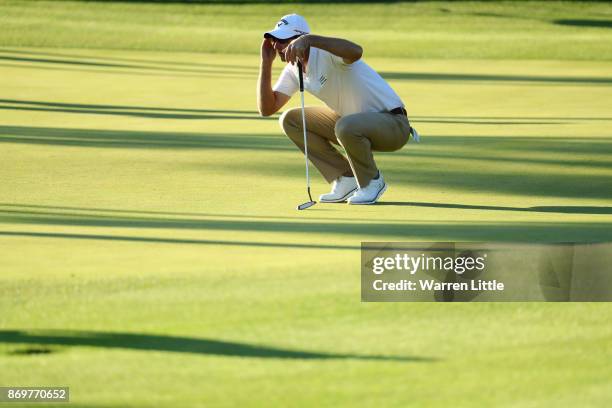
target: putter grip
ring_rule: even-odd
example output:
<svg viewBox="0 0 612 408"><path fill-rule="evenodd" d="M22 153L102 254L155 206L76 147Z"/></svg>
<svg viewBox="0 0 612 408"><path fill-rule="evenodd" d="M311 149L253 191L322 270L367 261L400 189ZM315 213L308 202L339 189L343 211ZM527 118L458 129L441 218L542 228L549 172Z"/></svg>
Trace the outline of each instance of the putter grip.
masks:
<svg viewBox="0 0 612 408"><path fill-rule="evenodd" d="M300 61L298 61L297 64L298 69L299 81L300 92L302 92L304 91L303 78L303 72L302 65Z"/></svg>

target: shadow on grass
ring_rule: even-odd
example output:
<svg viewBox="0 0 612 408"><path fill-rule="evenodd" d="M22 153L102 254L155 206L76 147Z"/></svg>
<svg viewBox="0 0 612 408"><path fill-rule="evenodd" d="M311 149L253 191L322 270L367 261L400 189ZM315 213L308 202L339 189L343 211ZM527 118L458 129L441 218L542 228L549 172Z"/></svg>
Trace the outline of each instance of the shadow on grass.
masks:
<svg viewBox="0 0 612 408"><path fill-rule="evenodd" d="M549 121L544 123L549 123L554 124L568 122L595 121L612 121L612 117L594 117L572 116L531 116L533 117L525 116L411 116L411 120L415 120L419 122L448 123L456 123L455 121L474 123L499 121L503 122L524 124L537 123L543 123L541 121Z"/></svg>
<svg viewBox="0 0 612 408"><path fill-rule="evenodd" d="M130 73L134 75L148 75L152 73L161 74L208 76L224 76L238 78L255 78L257 74L257 66L201 63L175 63L167 61L96 56L88 56L42 52L18 51L4 48L0 50L0 61L21 64L14 67L26 67L39 65L43 67L56 66L64 67L68 66L88 68L97 68L108 69L108 73ZM388 80L463 82L485 82L496 83L500 82L521 83L586 84L598 84L603 85L612 84L612 77L548 76L472 74L457 74L426 72L408 72L380 71L381 75ZM562 21L581 21L579 20L558 20Z"/></svg>
<svg viewBox="0 0 612 408"><path fill-rule="evenodd" d="M51 102L28 101L9 99L0 99L0 103L12 104L31 105L58 107L64 108L87 109L114 110L133 110L169 112L188 113L209 113L232 114L239 114L255 116L259 116L259 112L252 110L241 110L219 109L198 109L176 108L142 106L118 105L86 104L79 104Z"/></svg>
<svg viewBox="0 0 612 408"><path fill-rule="evenodd" d="M51 354L55 352L55 350L51 348L47 347L43 347L33 346L34 347L29 347L11 350L6 354L10 355L25 356L34 355L38 355Z"/></svg>
<svg viewBox="0 0 612 408"><path fill-rule="evenodd" d="M89 207L59 206L26 204L24 203L17 204L0 203L0 209L5 208L11 210L21 210L25 209L34 210L40 209L47 210L73 211L77 214L97 213L124 214L146 216L185 217L224 219L279 220L304 220L303 213L297 213L293 216L269 215L263 215L244 213L235 214L227 213L216 213L190 212L170 211L136 210ZM311 212L308 216L307 220L328 221L355 221L366 222L377 221L368 219L344 217L340 218L322 217L313 216ZM399 219L379 218L378 221L393 222L405 222L407 219ZM320 212L323 209L318 205L316 213ZM338 206L343 206L341 202Z"/></svg>
<svg viewBox="0 0 612 408"><path fill-rule="evenodd" d="M104 332L47 330L30 332L24 331L2 330L0 334L0 343L94 347L108 349L120 349L183 353L235 357L283 359L316 359L320 360L339 359L410 362L432 362L437 360L426 357L371 355L313 352L287 349L243 343L198 338L140 334Z"/></svg>
<svg viewBox="0 0 612 408"><path fill-rule="evenodd" d="M579 77L557 76L537 76L515 75L500 75L478 74L457 74L421 72L414 72L410 73L404 72L397 72L381 71L380 73L386 80L427 81L457 81L480 82L506 82L519 83L523 82L534 83L584 84L596 84L603 85L612 84L612 77Z"/></svg>
<svg viewBox="0 0 612 408"><path fill-rule="evenodd" d="M85 104L67 103L43 101L35 101L8 99L0 99L0 110L34 111L85 114L129 116L157 119L238 119L261 120L278 120L278 115L263 117L255 110L171 108L119 105ZM544 125L572 123L583 121L611 121L612 117L585 118L581 117L501 117L437 116L414 116L410 118L416 123L439 123L485 125L497 125L501 124L514 125Z"/></svg>
<svg viewBox="0 0 612 408"><path fill-rule="evenodd" d="M150 67L131 65L109 63L93 62L82 61L62 59L39 58L27 57L19 56L21 57L14 56L0 55L0 60L5 61L20 62L43 63L55 64L78 65L88 66L93 67L116 68L150 68Z"/></svg>
<svg viewBox="0 0 612 408"><path fill-rule="evenodd" d="M139 60L142 64L119 63L113 62L86 61L75 56L66 55L63 59L55 57L51 58L31 55L25 57L22 53L8 52L0 50L0 61L22 64L17 67L25 67L39 65L44 67L51 66L72 66L80 68L96 68L109 69L108 73L123 72L130 72L135 75L143 74L142 70L152 72L178 75L185 74L205 77L210 75L221 74L229 75L235 77L248 78L257 76L257 70L250 71L239 69L228 70L228 69L220 66L210 65L202 65L196 68L178 67L171 67L165 62L153 61ZM111 60L103 57L92 57L92 59L101 60ZM93 70L85 70L90 72Z"/></svg>
<svg viewBox="0 0 612 408"><path fill-rule="evenodd" d="M267 150L271 151L286 150L296 150L288 139L280 134L274 135L268 135L241 133L182 133L150 131L125 131L82 129L52 128L17 126L0 126L0 142L68 146L108 148L140 148L144 149L155 148L178 149L206 149Z"/></svg>
<svg viewBox="0 0 612 408"><path fill-rule="evenodd" d="M194 62L176 61L171 59L163 60L141 59L137 58L102 55L88 55L68 53L51 52L47 51L43 52L39 51L24 50L20 50L8 48L0 48L0 53L18 55L59 57L64 58L104 61L133 62L147 64L174 65L196 67L206 69L223 69L225 72L230 71L245 71L246 73L256 75L258 72L258 66L254 65L222 64L212 62ZM148 65L146 66L150 68L155 68Z"/></svg>
<svg viewBox="0 0 612 408"><path fill-rule="evenodd" d="M612 199L610 184L612 164L612 139L604 137L540 137L532 136L510 137L487 136L443 137L424 138L422 145L409 145L403 151L382 155L389 158L389 163L382 168L389 180L412 186L438 187L442 190L474 191L481 194L489 192L539 197L559 197ZM409 165L411 171L406 171Z"/></svg>
<svg viewBox="0 0 612 408"><path fill-rule="evenodd" d="M257 111L237 110L203 109L185 109L131 106L113 105L85 104L76 104L52 102L32 101L28 101L8 99L0 99L0 110L14 110L23 111L46 112L123 116L138 117L156 119L194 119L201 120L214 119L237 120L277 120L277 116L265 117L260 116Z"/></svg>
<svg viewBox="0 0 612 408"><path fill-rule="evenodd" d="M580 27L603 28L612 28L612 20L606 20L584 19L559 19L552 22L557 25Z"/></svg>
<svg viewBox="0 0 612 408"><path fill-rule="evenodd" d="M200 213L196 212L183 212L140 210L115 209L86 207L60 206L0 203L0 215L4 209L11 211L43 211L47 210L56 211L72 211L76 214L87 215L91 213L107 213L119 215L124 214L143 216L189 217L220 219L218 218L237 219L268 220L303 220L302 216L279 216L248 214ZM553 213L568 214L612 214L612 207L598 206L544 206L522 207L478 205L447 203L409 202L389 201L380 201L375 205L382 206L407 206L475 210L509 211ZM376 222L376 220L356 218L329 218L320 218L309 216L307 220L328 221L345 221ZM406 222L406 219L379 219L379 221L392 222Z"/></svg>
<svg viewBox="0 0 612 408"><path fill-rule="evenodd" d="M520 195L527 197L544 197L612 200L610 185L612 165L612 139L604 137L552 137L524 136L519 137L485 136L432 136L424 137L419 145L410 143L401 151L389 153L374 153L377 161L391 187L398 184L412 188L411 195L418 201L419 190L423 188L450 191ZM267 160L252 160L229 164L220 164L226 171L248 175L258 174L269 177L285 177L298 178L303 177L303 169L298 166L299 155L295 155L295 165ZM183 163L178 166L178 170L202 172L210 171L205 163ZM556 206L558 202L551 202L550 206Z"/></svg>
<svg viewBox="0 0 612 408"><path fill-rule="evenodd" d="M579 199L604 199L612 201L612 192L609 187L611 178L610 174L593 174L583 171L572 173L565 171L540 171L536 168L531 171L515 169L511 171L484 167L479 170L477 166L466 169L450 169L442 167L438 168L428 166L409 174L405 171L394 166L383 171L387 179L397 183L409 186L416 191L412 196L418 195L419 187L449 192L453 191L470 192L474 194L484 195L488 193L510 195L518 195L526 197L572 198ZM491 158L490 162L492 167L495 160ZM523 160L516 160L516 164L520 164ZM571 169L573 165L568 165L566 169ZM525 165L529 164L528 160Z"/></svg>
<svg viewBox="0 0 612 408"><path fill-rule="evenodd" d="M470 205L446 203L409 202L400 202L384 201L376 204L383 206L398 206L419 207L442 208L455 209L478 210L507 211L529 212L550 213L575 214L612 214L612 207L596 206L545 206L523 207L494 206L484 205Z"/></svg>
<svg viewBox="0 0 612 408"><path fill-rule="evenodd" d="M465 161L497 164L501 163L531 165L551 165L568 168L574 167L604 169L612 169L612 138L584 137L579 138L526 136L516 137L479 136L454 137L439 136L428 138L424 143L429 144L418 146L410 145L406 148L398 152L377 154L394 157L399 155L416 159L426 160L430 162L449 162L461 160ZM497 173L496 166L492 166L492 174ZM535 174L535 180L543 174Z"/></svg>
<svg viewBox="0 0 612 408"><path fill-rule="evenodd" d="M0 231L0 236L9 237L20 237L108 240L163 243L219 245L311 248L317 248L319 244L291 244L288 234L305 234L332 236L353 236L361 240L386 238L473 241L479 240L490 241L556 241L561 237L568 241L602 240L612 238L612 222L459 222L455 221L435 222L360 222L316 221L304 220L296 221L272 220L169 218L155 217L82 214L64 212L12 210L2 209L0 213L0 222L13 224L57 226L104 227L128 228L135 230L163 229L172 230L207 231L265 232L282 234L282 238L275 242L259 243L255 241L222 241L157 237L136 237L132 236L34 232L24 231ZM355 249L352 247L323 246L328 249Z"/></svg>
<svg viewBox="0 0 612 408"><path fill-rule="evenodd" d="M418 123L436 123L459 124L482 125L542 125L565 124L569 121L538 121L530 120L532 121L518 120L490 120L492 119L484 120L456 119L422 119L418 119Z"/></svg>
<svg viewBox="0 0 612 408"><path fill-rule="evenodd" d="M130 242L151 243L174 244L199 245L228 246L267 248L315 249L330 250L359 250L360 246L338 245L314 244L308 244L281 242L236 241L220 240L188 239L157 237L128 236L122 235L88 234L62 233L29 232L7 231L0 231L0 237L18 237L41 238L70 239L89 240L112 241Z"/></svg>
<svg viewBox="0 0 612 408"><path fill-rule="evenodd" d="M117 75L155 77L178 78L195 78L239 80L247 78L256 79L256 74L251 75L239 72L229 72L225 70L210 70L203 73L196 74L182 73L170 73L152 69L146 71L136 70L109 69L90 67L84 67L80 68L77 64L72 66L64 65L32 64L12 63L0 62L0 67L4 67L14 69L40 70L47 71L62 71L106 75Z"/></svg>
<svg viewBox="0 0 612 408"><path fill-rule="evenodd" d="M612 199L609 171L612 167L612 139L606 137L474 136L441 136L429 135L418 145L409 144L401 151L390 153L376 153L376 158L391 185L398 183L413 188L424 187L455 191L471 191L483 194L488 192L538 197ZM215 170L248 177L255 175L275 177L303 178L302 156L292 143L279 132L272 134L224 133L199 133L53 128L18 126L0 126L0 142L60 146L112 148L163 149L224 149L237 151L251 151L286 152L285 160L270 160L270 156L253 154L248 160L231 160L213 165L204 161L177 162L173 171L198 172L202 174ZM295 158L295 165L288 165L290 156Z"/></svg>

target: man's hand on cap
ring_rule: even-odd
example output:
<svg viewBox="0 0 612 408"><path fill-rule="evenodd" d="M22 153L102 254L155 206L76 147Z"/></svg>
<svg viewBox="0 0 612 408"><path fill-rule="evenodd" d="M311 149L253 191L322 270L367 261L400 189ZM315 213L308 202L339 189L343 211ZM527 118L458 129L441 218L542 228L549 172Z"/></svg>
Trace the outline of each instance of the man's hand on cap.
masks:
<svg viewBox="0 0 612 408"><path fill-rule="evenodd" d="M307 60L308 50L310 46L308 38L308 35L304 35L294 40L286 47L285 52L285 58L288 63L295 64L298 60L303 61Z"/></svg>
<svg viewBox="0 0 612 408"><path fill-rule="evenodd" d="M276 51L274 48L272 41L268 38L264 38L264 39L261 45L261 57L263 61L272 63L271 62L275 59L276 55Z"/></svg>

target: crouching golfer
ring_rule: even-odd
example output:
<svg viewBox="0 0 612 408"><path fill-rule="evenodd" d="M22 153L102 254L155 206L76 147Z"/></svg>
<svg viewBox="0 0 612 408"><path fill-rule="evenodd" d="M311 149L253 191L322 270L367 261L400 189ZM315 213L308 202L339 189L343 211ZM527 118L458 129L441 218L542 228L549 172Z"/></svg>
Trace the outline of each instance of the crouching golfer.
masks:
<svg viewBox="0 0 612 408"><path fill-rule="evenodd" d="M305 108L309 158L326 180L332 184L332 192L320 196L320 202L329 203L348 201L349 204L374 204L386 190L386 184L374 160L372 151L396 151L406 144L411 134L418 141L418 135L410 126L405 108L400 98L379 74L361 60L362 48L348 40L312 35L304 18L294 13L281 18L274 29L265 33L261 48L261 62L258 89L258 102L260 115L267 116L273 114L284 106L299 87L297 61L301 61L304 67L304 88L328 106ZM284 111L279 121L284 133L304 152L302 120L300 107ZM271 86L271 66L278 52L282 61L287 63L274 87ZM344 157L332 144L343 146L348 157Z"/></svg>

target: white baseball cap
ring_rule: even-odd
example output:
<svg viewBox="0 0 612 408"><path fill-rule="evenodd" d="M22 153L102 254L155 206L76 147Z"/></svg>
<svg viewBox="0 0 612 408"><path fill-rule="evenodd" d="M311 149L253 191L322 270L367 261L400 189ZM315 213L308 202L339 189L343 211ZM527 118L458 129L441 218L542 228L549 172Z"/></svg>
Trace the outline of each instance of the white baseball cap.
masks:
<svg viewBox="0 0 612 408"><path fill-rule="evenodd" d="M276 25L276 27L272 30L264 33L264 38L274 38L283 40L297 36L310 33L310 29L306 21L302 16L295 14L290 14L282 17Z"/></svg>

